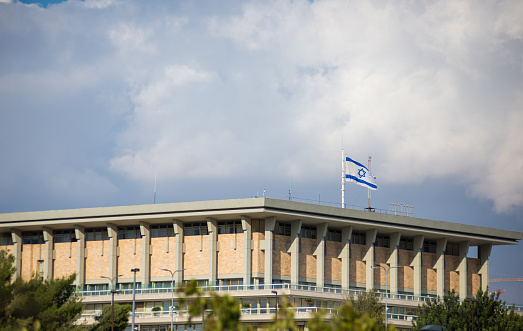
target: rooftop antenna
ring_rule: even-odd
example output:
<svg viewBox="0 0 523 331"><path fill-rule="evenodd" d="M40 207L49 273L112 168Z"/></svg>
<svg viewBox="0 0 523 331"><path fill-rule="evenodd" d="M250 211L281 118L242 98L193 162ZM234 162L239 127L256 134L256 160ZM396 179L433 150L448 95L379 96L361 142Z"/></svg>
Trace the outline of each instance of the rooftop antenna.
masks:
<svg viewBox="0 0 523 331"><path fill-rule="evenodd" d="M341 183L341 208L345 208L345 176L346 178L345 171L345 165L346 158L343 147L342 149L342 161L341 165L342 171L341 178L342 176Z"/></svg>
<svg viewBox="0 0 523 331"><path fill-rule="evenodd" d="M289 193L289 201L291 201L291 197L292 185L292 179L290 180Z"/></svg>
<svg viewBox="0 0 523 331"><path fill-rule="evenodd" d="M153 202L155 205L156 201L156 172L155 174L154 189L154 195Z"/></svg>

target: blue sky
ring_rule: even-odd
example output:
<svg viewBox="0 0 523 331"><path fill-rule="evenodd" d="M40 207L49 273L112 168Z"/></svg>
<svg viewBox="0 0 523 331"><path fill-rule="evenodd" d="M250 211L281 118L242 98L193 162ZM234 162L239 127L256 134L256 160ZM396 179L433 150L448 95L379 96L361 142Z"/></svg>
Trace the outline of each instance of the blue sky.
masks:
<svg viewBox="0 0 523 331"><path fill-rule="evenodd" d="M523 4L519 1L474 2L468 1L399 2L343 1L171 1L72 0L55 2L0 1L0 95L0 212L8 212L152 203L155 174L157 179L157 203L261 196L265 188L267 197L287 198L291 179L294 198L340 203L340 157L342 145L352 158L364 163L371 154L379 188L372 197L373 207L388 210L390 202L412 204L417 217L523 231L523 21ZM490 278L506 275L523 277L523 245L493 248ZM523 304L523 282L490 284L507 292L501 298ZM347 185L346 204L360 208L367 205L367 191L359 186Z"/></svg>

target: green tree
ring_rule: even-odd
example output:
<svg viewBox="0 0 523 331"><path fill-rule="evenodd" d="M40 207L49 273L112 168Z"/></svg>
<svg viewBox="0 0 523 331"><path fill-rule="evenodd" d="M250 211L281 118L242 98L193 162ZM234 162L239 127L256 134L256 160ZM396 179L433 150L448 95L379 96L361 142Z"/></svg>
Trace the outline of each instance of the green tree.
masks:
<svg viewBox="0 0 523 331"><path fill-rule="evenodd" d="M375 289L373 289L367 292L361 292L356 296L350 293L348 300L356 312L365 313L370 317L375 319L379 329L383 329L385 324L384 315L385 307L381 304L379 299L376 294L377 293Z"/></svg>
<svg viewBox="0 0 523 331"><path fill-rule="evenodd" d="M346 330L349 331L377 331L384 328L378 324L378 320L374 317L370 316L370 314L354 309L350 302L345 302L336 313L331 316L326 316L325 311L321 310L314 314L313 318L309 321L308 326L309 330L314 331L329 331L327 330L342 331ZM388 325L388 331L396 330L393 325Z"/></svg>
<svg viewBox="0 0 523 331"><path fill-rule="evenodd" d="M13 266L14 258L5 251L0 251L0 330L70 330L81 327L74 325L82 310L82 305L79 298L75 296L73 284L76 275L57 279L42 281L35 275L27 282L19 278L12 282L13 275L15 270Z"/></svg>
<svg viewBox="0 0 523 331"><path fill-rule="evenodd" d="M278 308L276 313L274 316L272 325L269 328L269 330L274 331L293 331L297 329L294 317L294 312L292 304L288 300L286 296L281 296L281 303L278 304Z"/></svg>
<svg viewBox="0 0 523 331"><path fill-rule="evenodd" d="M488 291L483 291L480 289L471 301L460 302L457 294L453 291L447 294L442 298L436 298L426 302L418 310L418 318L413 324L413 330L420 330L423 326L432 324L444 326L449 330L469 330L473 326L474 330L523 330L523 317L514 312L514 310L506 308L506 302L499 300L499 293L488 294Z"/></svg>
<svg viewBox="0 0 523 331"><path fill-rule="evenodd" d="M114 331L124 331L129 323L129 318L131 309L132 309L131 305L127 304L126 305L114 304ZM101 315L95 317L96 323L92 325L91 331L110 331L112 326L112 305L108 305L103 308Z"/></svg>

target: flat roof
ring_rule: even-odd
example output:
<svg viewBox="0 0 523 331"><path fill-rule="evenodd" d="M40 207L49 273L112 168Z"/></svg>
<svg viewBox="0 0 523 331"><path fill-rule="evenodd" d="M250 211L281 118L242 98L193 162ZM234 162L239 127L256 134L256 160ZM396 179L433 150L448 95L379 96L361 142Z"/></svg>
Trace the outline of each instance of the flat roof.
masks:
<svg viewBox="0 0 523 331"><path fill-rule="evenodd" d="M107 223L114 223L121 226L134 225L139 221L145 221L152 224L171 223L174 218L186 222L204 221L208 216L219 221L237 219L244 215L256 220L274 216L278 221L287 222L300 219L306 224L328 223L330 228L341 228L345 226L352 226L354 231L364 231L370 229L377 229L379 233L388 234L399 232L404 236L424 235L429 240L445 237L452 242L470 241L470 245L492 244L496 245L517 244L517 241L523 239L523 232L426 219L375 212L365 211L268 198L240 199L156 204L110 207L88 208L0 214L0 232L6 232L13 228L25 231L40 230L43 225L53 229L65 229L77 225L88 227L105 227Z"/></svg>

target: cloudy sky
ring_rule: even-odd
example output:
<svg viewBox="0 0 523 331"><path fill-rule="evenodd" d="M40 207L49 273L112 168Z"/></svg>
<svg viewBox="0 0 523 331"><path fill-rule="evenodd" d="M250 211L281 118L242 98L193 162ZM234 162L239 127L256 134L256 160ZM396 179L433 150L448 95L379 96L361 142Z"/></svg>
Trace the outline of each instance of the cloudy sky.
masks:
<svg viewBox="0 0 523 331"><path fill-rule="evenodd" d="M8 212L152 203L156 177L157 203L262 196L287 199L292 180L292 196L303 201L340 203L341 147L353 158L365 164L370 155L379 187L373 194L372 207L388 210L390 202L414 205L414 216L441 220L523 231L523 1L510 1L218 1L174 1L84 0L24 2L0 0L0 212ZM493 248L490 278L506 275L523 277L523 245ZM345 203L358 209L367 206L367 190L348 184ZM523 282L490 284L507 291L501 298L523 304Z"/></svg>

